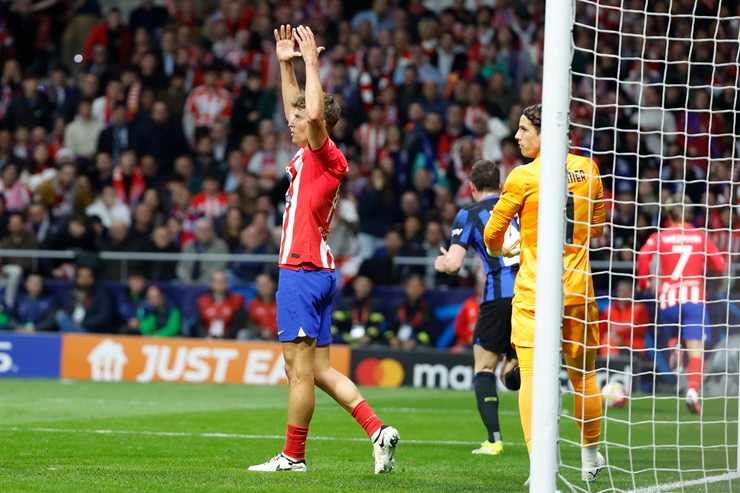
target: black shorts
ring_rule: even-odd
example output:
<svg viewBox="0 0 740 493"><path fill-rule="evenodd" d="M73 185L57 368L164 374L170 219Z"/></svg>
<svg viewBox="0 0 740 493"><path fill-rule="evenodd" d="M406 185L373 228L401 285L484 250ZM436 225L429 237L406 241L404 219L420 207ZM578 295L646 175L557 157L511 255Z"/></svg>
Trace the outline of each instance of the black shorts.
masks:
<svg viewBox="0 0 740 493"><path fill-rule="evenodd" d="M512 326L511 322L512 312L512 298L501 298L480 304L480 313L475 327L473 339L474 343L479 345L489 351L498 354L503 354L511 358L516 357L516 354L511 344L511 338Z"/></svg>

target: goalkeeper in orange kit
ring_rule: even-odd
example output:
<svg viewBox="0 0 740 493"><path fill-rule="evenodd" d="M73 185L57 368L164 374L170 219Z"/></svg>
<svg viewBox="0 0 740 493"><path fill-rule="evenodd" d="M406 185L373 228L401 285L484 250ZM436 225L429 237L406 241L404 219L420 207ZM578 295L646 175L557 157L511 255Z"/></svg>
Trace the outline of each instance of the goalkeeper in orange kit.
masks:
<svg viewBox="0 0 740 493"><path fill-rule="evenodd" d="M566 164L568 185L566 243L564 251L564 315L562 320L562 347L569 377L575 391L574 414L581 431L582 455L582 480L593 480L606 464L598 449L602 411L602 402L595 375L595 359L599 342L598 311L594 297L588 249L590 237L601 236L605 219L602 184L597 165L590 159L568 153ZM515 347L520 366L521 384L519 395L520 418L527 446L531 452L532 387L536 294L536 270L540 156L541 105L532 105L523 110L515 137L524 156L533 159L531 163L515 168L505 182L502 193L484 230L485 243L491 255L500 255L508 224L518 213L520 228L520 268L516 280L512 309L512 343ZM561 321L553 321L553 331L561 325Z"/></svg>

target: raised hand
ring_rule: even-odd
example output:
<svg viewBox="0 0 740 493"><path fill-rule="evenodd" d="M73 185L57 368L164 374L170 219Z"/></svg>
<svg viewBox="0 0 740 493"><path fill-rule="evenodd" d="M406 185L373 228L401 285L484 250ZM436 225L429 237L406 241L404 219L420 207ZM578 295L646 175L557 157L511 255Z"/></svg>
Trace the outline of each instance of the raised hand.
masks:
<svg viewBox="0 0 740 493"><path fill-rule="evenodd" d="M287 25L281 25L279 29L274 29L274 34L276 42L276 54L280 62L286 62L290 61L294 58L301 57L302 53L295 49L294 31L289 24Z"/></svg>
<svg viewBox="0 0 740 493"><path fill-rule="evenodd" d="M318 56L324 49L323 47L317 47L314 35L310 28L306 26L300 26L293 30L293 36L299 47L301 56L303 57L305 63L317 62Z"/></svg>

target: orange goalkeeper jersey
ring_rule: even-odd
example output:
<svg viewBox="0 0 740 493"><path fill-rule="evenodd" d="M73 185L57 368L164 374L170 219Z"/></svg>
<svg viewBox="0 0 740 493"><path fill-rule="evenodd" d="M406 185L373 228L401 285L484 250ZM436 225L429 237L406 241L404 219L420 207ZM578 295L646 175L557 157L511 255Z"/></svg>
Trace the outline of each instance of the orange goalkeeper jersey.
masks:
<svg viewBox="0 0 740 493"><path fill-rule="evenodd" d="M564 305L583 304L594 299L588 250L590 238L602 235L605 216L602 183L597 165L590 158L567 154L567 175L568 190L566 212L567 216L564 258ZM484 239L489 251L496 253L501 251L506 230L513 217L518 214L519 218L521 242L520 247L520 266L515 285L514 304L524 308L535 309L536 262L540 161L538 157L530 163L517 167L509 175L504 185L502 193L485 228Z"/></svg>

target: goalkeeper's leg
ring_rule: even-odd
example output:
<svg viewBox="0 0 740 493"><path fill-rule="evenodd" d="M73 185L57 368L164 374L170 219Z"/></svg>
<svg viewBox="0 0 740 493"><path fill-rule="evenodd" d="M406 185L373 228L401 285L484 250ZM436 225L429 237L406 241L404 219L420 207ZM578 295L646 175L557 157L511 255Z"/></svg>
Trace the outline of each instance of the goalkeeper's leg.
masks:
<svg viewBox="0 0 740 493"><path fill-rule="evenodd" d="M563 353L570 381L574 390L574 408L573 413L581 432L582 454L582 480L593 480L606 463L598 450L601 429L602 409L602 399L596 380L595 365L599 334L598 329L598 311L594 303L587 305L566 306L564 311L563 328Z"/></svg>

